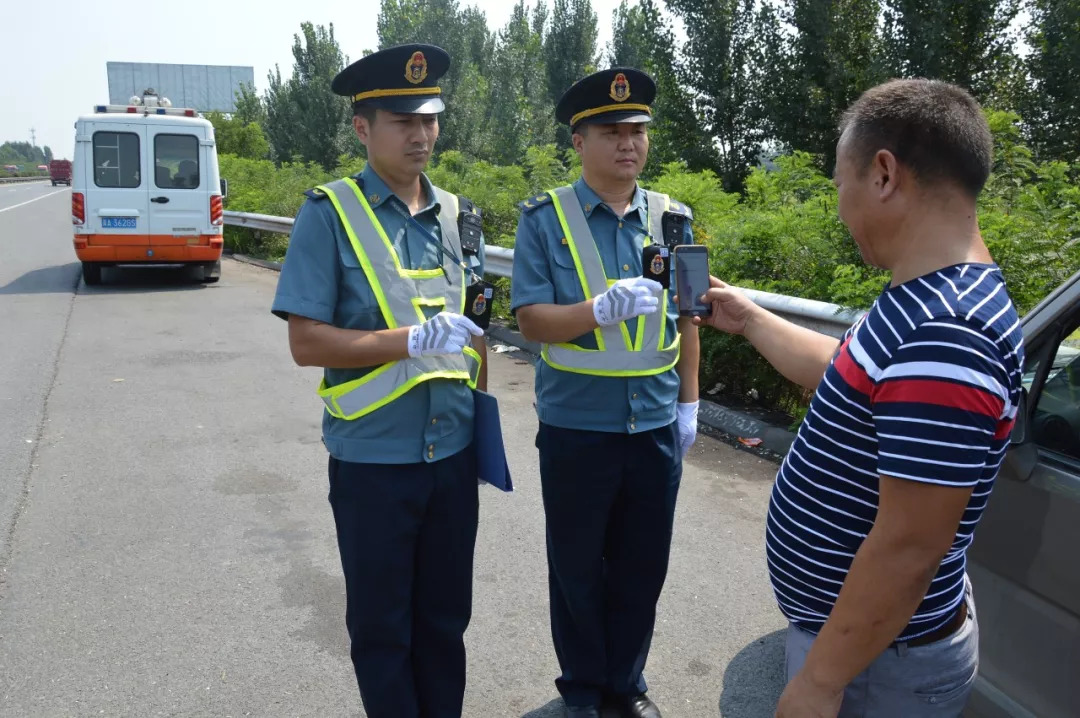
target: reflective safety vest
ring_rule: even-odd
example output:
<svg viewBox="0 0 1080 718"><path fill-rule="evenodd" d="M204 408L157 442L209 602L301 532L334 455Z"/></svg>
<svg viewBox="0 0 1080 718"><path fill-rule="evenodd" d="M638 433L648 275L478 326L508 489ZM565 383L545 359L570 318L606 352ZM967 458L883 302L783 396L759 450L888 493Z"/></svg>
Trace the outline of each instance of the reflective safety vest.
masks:
<svg viewBox="0 0 1080 718"><path fill-rule="evenodd" d="M332 202L378 303L385 322L390 329L419 325L427 321L423 307L436 307L440 310L465 313L465 268L456 264L446 252L443 257L443 268L414 270L403 268L394 247L360 188L352 178L346 178L318 187ZM393 401L421 383L437 379L460 380L475 388L481 364L480 354L467 346L462 355L438 355L392 361L377 367L361 378L331 387L323 379L318 391L330 414L339 419L354 420L369 414ZM462 256L457 224L458 204L456 196L432 186L440 208L438 218L443 240L458 258Z"/></svg>
<svg viewBox="0 0 1080 718"><path fill-rule="evenodd" d="M626 322L594 330L598 349L589 349L570 343L542 344L542 359L550 366L558 370L589 375L616 377L646 376L664 373L676 365L680 355L680 336L677 331L671 346L664 345L667 316L668 291L661 289L659 311L639 318L636 336L632 341ZM569 185L549 192L586 298L591 299L604 293L616 281L607 278L598 249L574 189ZM671 205L669 196L647 191L648 227L652 237L662 237L662 214ZM647 236L644 244L651 244Z"/></svg>

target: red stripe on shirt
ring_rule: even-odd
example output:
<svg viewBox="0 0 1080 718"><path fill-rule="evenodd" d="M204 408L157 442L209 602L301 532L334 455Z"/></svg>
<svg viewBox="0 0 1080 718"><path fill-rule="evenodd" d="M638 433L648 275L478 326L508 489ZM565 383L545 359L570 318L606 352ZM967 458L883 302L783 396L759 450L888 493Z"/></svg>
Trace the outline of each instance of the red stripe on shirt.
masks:
<svg viewBox="0 0 1080 718"><path fill-rule="evenodd" d="M1015 424L1015 420L1011 420L1007 421L999 422L998 428L994 436L994 440L997 441L1008 439L1010 436Z"/></svg>
<svg viewBox="0 0 1080 718"><path fill-rule="evenodd" d="M936 405L968 411L997 419L1001 416L1004 406L1003 400L989 392L973 387L955 383L929 379L905 379L885 382L877 386L872 398L874 403L910 403Z"/></svg>
<svg viewBox="0 0 1080 718"><path fill-rule="evenodd" d="M835 360L834 365L848 386L862 394L869 396L874 388L873 383L866 372L854 360L848 350L850 339L842 346Z"/></svg>

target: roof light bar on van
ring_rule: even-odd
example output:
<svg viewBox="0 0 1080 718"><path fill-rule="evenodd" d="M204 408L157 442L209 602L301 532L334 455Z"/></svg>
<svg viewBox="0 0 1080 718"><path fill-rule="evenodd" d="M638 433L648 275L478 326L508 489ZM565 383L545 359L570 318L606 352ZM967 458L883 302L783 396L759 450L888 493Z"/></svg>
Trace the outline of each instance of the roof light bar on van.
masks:
<svg viewBox="0 0 1080 718"><path fill-rule="evenodd" d="M141 113L145 115L153 114L160 115L182 116L191 117L198 117L197 111L191 108L153 107L130 105L97 105L94 109L95 113L117 113L134 114Z"/></svg>

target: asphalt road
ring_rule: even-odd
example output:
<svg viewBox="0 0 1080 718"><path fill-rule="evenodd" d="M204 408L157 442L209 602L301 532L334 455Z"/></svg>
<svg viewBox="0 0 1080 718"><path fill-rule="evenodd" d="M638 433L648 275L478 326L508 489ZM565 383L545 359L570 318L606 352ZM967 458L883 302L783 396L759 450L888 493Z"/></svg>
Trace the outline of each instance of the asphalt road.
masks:
<svg viewBox="0 0 1080 718"><path fill-rule="evenodd" d="M326 456L318 436L321 405L314 392L319 372L291 364L284 323L269 314L276 273L227 261L219 285L205 286L176 271L106 271L105 286L82 286L71 247L67 190L15 208L54 191L48 184L0 191L0 495L0 714L15 716L362 716L346 646L343 585L326 491ZM776 465L702 436L688 460L680 494L674 548L646 678L666 717L770 718L782 683L783 624L767 584L763 542L765 509ZM518 353L492 354L491 388L500 398L516 490L511 496L482 486L465 717L561 717L553 682L557 667L549 636L542 512L533 440L532 367Z"/></svg>

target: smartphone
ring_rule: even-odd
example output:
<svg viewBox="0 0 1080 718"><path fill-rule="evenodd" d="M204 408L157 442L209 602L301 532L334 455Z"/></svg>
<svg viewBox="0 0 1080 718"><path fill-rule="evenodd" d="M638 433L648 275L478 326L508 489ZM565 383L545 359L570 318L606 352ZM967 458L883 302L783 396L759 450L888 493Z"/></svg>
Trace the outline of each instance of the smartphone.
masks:
<svg viewBox="0 0 1080 718"><path fill-rule="evenodd" d="M643 277L659 282L665 289L670 289L671 259L670 249L666 246L652 244L643 247L642 259Z"/></svg>
<svg viewBox="0 0 1080 718"><path fill-rule="evenodd" d="M466 288L465 315L479 327L486 330L490 323L494 291L494 286L485 281L481 280L474 283Z"/></svg>
<svg viewBox="0 0 1080 718"><path fill-rule="evenodd" d="M674 248L674 262L678 300L679 316L704 317L711 316L711 303L701 301L701 296L710 288L708 248L703 245L679 245Z"/></svg>

